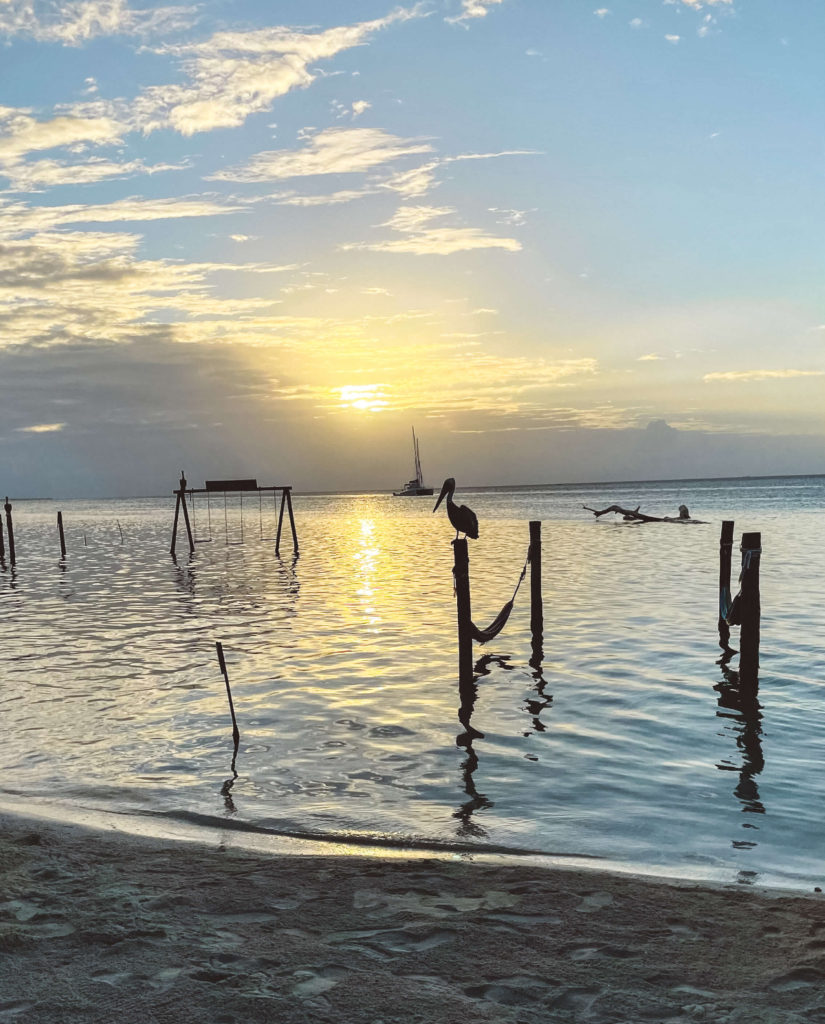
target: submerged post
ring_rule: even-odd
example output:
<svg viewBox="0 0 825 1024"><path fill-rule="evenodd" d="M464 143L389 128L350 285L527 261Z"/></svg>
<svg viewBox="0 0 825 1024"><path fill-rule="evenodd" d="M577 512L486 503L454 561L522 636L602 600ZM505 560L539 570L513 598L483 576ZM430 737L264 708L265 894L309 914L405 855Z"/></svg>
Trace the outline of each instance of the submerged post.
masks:
<svg viewBox="0 0 825 1024"><path fill-rule="evenodd" d="M5 559L5 552L4 533L2 521L2 517L0 517L0 559Z"/></svg>
<svg viewBox="0 0 825 1024"><path fill-rule="evenodd" d="M473 670L471 604L471 597L469 575L468 545L466 538L453 540L454 554L454 573L457 615L459 659L459 686L465 685L472 682Z"/></svg>
<svg viewBox="0 0 825 1024"><path fill-rule="evenodd" d="M729 651L730 628L726 620L731 604L731 592L730 587L734 521L722 521L720 540L719 586L719 611L718 626L720 647L725 651Z"/></svg>
<svg viewBox="0 0 825 1024"><path fill-rule="evenodd" d="M12 514L12 506L7 495L6 495L4 506L8 538L9 558L11 566L15 565L15 547Z"/></svg>
<svg viewBox="0 0 825 1024"><path fill-rule="evenodd" d="M62 511L57 511L57 524L61 553L61 558L66 558L66 549L64 532Z"/></svg>
<svg viewBox="0 0 825 1024"><path fill-rule="evenodd" d="M291 487L287 487L284 491L286 499L293 541L294 554L298 555L298 541L291 499Z"/></svg>
<svg viewBox="0 0 825 1024"><path fill-rule="evenodd" d="M234 707L223 649L221 642L216 642L216 646L217 654L221 671L224 677L233 727L233 739L236 752L239 742L239 731L235 715Z"/></svg>
<svg viewBox="0 0 825 1024"><path fill-rule="evenodd" d="M761 532L743 533L741 544L742 564L740 587L740 606L741 610L739 678L740 684L749 687L755 694L758 684L761 606L760 584Z"/></svg>

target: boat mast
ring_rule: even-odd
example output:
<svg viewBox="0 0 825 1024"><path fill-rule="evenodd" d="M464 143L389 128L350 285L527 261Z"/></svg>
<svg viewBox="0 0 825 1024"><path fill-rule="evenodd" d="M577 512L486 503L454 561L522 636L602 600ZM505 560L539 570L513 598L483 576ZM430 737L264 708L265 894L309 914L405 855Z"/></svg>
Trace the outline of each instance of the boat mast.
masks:
<svg viewBox="0 0 825 1024"><path fill-rule="evenodd" d="M420 488L423 485L422 474L420 462L418 441L414 432L414 428L412 428L413 439L414 443L415 469L415 473L417 484Z"/></svg>

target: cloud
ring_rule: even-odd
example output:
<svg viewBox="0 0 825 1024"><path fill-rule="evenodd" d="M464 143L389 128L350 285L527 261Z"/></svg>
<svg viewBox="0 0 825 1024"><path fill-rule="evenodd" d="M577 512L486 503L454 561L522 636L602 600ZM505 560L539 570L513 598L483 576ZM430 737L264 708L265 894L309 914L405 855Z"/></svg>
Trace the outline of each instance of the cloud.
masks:
<svg viewBox="0 0 825 1024"><path fill-rule="evenodd" d="M640 356L637 361L659 361L665 358L656 353L650 353Z"/></svg>
<svg viewBox="0 0 825 1024"><path fill-rule="evenodd" d="M780 370L760 370L738 371L707 373L702 379L707 382L720 381L758 381L776 379L786 379L825 376L825 371L812 370L782 369Z"/></svg>
<svg viewBox="0 0 825 1024"><path fill-rule="evenodd" d="M432 152L432 146L420 140L403 139L377 129L359 128L329 128L311 136L306 146L298 150L282 150L258 153L243 167L230 168L211 175L206 180L223 180L250 183L320 175L363 172L407 155Z"/></svg>
<svg viewBox="0 0 825 1024"><path fill-rule="evenodd" d="M186 164L163 164L147 165L140 159L120 163L100 157L94 157L80 163L71 163L48 159L8 164L4 167L0 165L0 175L9 178L9 192L30 192L61 185L78 185L95 183L100 181L118 179L184 169Z"/></svg>
<svg viewBox="0 0 825 1024"><path fill-rule="evenodd" d="M472 19L483 18L488 14L491 7L501 4L503 0L462 0L461 12L459 15L445 18L448 23L464 24L466 28L466 22Z"/></svg>
<svg viewBox="0 0 825 1024"><path fill-rule="evenodd" d="M681 37L679 35L671 34L666 34L664 38L671 44L677 44L680 40Z"/></svg>
<svg viewBox="0 0 825 1024"><path fill-rule="evenodd" d="M454 213L454 209L423 206L402 206L390 220L381 225L402 234L404 238L374 243L351 243L341 246L345 250L365 250L381 252L408 253L418 255L448 255L458 252L480 249L499 248L514 252L522 248L521 243L515 239L486 234L479 228L429 227L432 221Z"/></svg>
<svg viewBox="0 0 825 1024"><path fill-rule="evenodd" d="M240 126L251 114L268 110L276 99L296 89L309 87L320 73L309 68L314 62L328 60L344 51L366 43L377 32L395 23L423 16L422 8L399 8L382 18L316 32L297 31L286 27L273 27L245 32L227 31L217 33L204 42L172 44L156 48L156 52L179 58L187 81L148 87L130 104L133 119L146 132L169 127L186 136L213 129Z"/></svg>
<svg viewBox="0 0 825 1024"><path fill-rule="evenodd" d="M160 7L136 10L129 7L125 0L82 0L65 3L48 3L43 0L5 0L0 6L0 35L20 36L42 42L54 42L69 46L76 46L99 36L128 35L147 36L155 34L169 35L191 25L197 7Z"/></svg>
<svg viewBox="0 0 825 1024"><path fill-rule="evenodd" d="M612 12L607 8L599 8L593 12L596 16L602 19Z"/></svg>
<svg viewBox="0 0 825 1024"><path fill-rule="evenodd" d="M124 127L111 117L82 117L63 114L46 121L39 121L26 109L0 107L0 168L5 165L13 165L28 153L84 143L95 145L109 145L120 141Z"/></svg>
<svg viewBox="0 0 825 1024"><path fill-rule="evenodd" d="M46 433L59 432L65 428L66 422L60 422L58 423L48 423L36 424L24 427L15 428L16 432L42 434L40 433Z"/></svg>

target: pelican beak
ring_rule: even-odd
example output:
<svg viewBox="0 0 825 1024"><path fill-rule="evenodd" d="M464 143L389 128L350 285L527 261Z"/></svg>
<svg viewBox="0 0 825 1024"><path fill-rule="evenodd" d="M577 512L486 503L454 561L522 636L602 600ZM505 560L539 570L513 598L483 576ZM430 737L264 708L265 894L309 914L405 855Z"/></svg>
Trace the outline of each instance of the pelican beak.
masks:
<svg viewBox="0 0 825 1024"><path fill-rule="evenodd" d="M445 481L438 499L435 504L433 511L434 512L436 511L447 493L448 493L449 489L448 483Z"/></svg>

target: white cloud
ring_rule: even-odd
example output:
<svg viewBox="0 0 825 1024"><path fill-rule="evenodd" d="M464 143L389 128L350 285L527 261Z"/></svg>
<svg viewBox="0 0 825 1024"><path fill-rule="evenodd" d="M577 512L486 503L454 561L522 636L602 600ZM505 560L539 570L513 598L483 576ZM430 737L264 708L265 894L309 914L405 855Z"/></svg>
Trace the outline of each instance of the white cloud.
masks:
<svg viewBox="0 0 825 1024"><path fill-rule="evenodd" d="M782 369L780 370L760 370L738 371L707 373L702 379L707 382L720 381L758 381L776 379L786 379L825 376L825 371L812 370Z"/></svg>
<svg viewBox="0 0 825 1024"><path fill-rule="evenodd" d="M521 244L515 239L486 234L479 228L432 227L430 222L456 212L451 208L437 208L426 206L402 206L390 220L380 226L389 228L403 235L401 239L372 243L350 243L341 247L346 250L356 249L383 252L406 253L418 255L448 255L458 252L480 249L499 248L512 252L521 250Z"/></svg>
<svg viewBox="0 0 825 1024"><path fill-rule="evenodd" d="M93 157L81 163L71 163L48 159L26 162L16 162L0 167L0 175L9 178L9 191L29 192L59 185L89 184L105 180L126 178L145 174L150 175L161 172L184 169L185 164L165 164L147 165L141 160L127 161L122 163L98 157Z"/></svg>
<svg viewBox="0 0 825 1024"><path fill-rule="evenodd" d="M403 139L377 129L357 128L330 128L311 136L306 146L299 150L281 150L259 153L244 166L217 172L206 179L246 182L272 181L297 177L332 174L363 172L403 156L432 152L432 146L419 140Z"/></svg>
<svg viewBox="0 0 825 1024"><path fill-rule="evenodd" d="M158 47L157 52L180 58L187 81L146 88L130 106L136 122L146 132L168 126L186 136L220 127L238 127L252 114L268 110L276 99L295 89L308 87L321 73L309 67L313 63L329 59L341 52L366 43L375 33L395 23L423 16L419 7L410 9L400 8L385 17L348 26L340 26L317 32L298 31L285 27L275 27L245 32L226 31L217 33L204 42Z"/></svg>
<svg viewBox="0 0 825 1024"><path fill-rule="evenodd" d="M671 44L677 44L680 40L681 37L679 35L671 34L666 34L664 38Z"/></svg>
<svg viewBox="0 0 825 1024"><path fill-rule="evenodd" d="M70 46L76 46L99 36L126 35L148 36L155 34L169 35L192 24L196 7L160 7L136 10L129 7L125 0L78 0L74 2L48 3L42 0L6 0L0 6L0 35L21 36L41 42L54 42Z"/></svg>
<svg viewBox="0 0 825 1024"><path fill-rule="evenodd" d="M0 107L0 166L17 162L29 153L84 143L96 145L104 145L119 142L123 131L123 126L110 117L84 117L61 115L45 121L38 121L27 109Z"/></svg>
<svg viewBox="0 0 825 1024"><path fill-rule="evenodd" d="M462 0L461 12L459 15L445 18L445 21L452 23L465 24L468 20L485 17L488 13L491 7L501 4L503 0Z"/></svg>
<svg viewBox="0 0 825 1024"><path fill-rule="evenodd" d="M599 8L593 12L596 16L602 19L612 12L607 8Z"/></svg>

